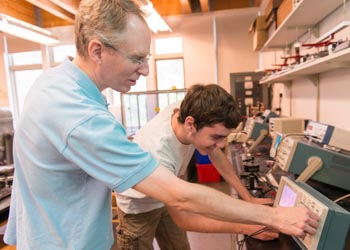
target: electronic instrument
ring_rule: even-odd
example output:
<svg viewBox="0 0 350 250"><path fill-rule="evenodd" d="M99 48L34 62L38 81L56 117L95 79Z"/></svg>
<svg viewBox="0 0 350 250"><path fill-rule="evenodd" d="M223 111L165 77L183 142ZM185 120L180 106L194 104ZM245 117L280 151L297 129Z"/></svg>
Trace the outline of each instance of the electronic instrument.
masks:
<svg viewBox="0 0 350 250"><path fill-rule="evenodd" d="M306 234L304 238L292 236L294 239L302 249L313 250L329 250L327 249L337 250L350 249L345 247L347 236L349 232L350 218L350 213L304 182L299 182L293 181L283 176L281 179L278 189L275 201L274 206L291 207L303 206L308 208L320 216L319 226L315 235Z"/></svg>

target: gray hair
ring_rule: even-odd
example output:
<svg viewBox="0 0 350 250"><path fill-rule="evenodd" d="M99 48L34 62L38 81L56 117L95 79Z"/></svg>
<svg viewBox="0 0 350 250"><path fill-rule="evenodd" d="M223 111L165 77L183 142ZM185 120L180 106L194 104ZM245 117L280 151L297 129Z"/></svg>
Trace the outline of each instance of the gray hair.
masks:
<svg viewBox="0 0 350 250"><path fill-rule="evenodd" d="M75 42L78 54L83 57L87 57L87 49L89 42L93 39L99 40L103 43L110 43L114 44L120 42L123 38L123 34L127 25L127 14L134 14L142 18L144 14L140 8L139 4L133 0L81 0L75 20Z"/></svg>

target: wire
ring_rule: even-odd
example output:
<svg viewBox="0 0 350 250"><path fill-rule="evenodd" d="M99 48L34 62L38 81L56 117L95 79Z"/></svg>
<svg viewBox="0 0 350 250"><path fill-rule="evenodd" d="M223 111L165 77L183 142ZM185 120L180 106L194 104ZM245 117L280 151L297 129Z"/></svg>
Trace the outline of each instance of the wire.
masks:
<svg viewBox="0 0 350 250"><path fill-rule="evenodd" d="M305 137L305 135L301 133L288 133L290 134L286 134L282 135L282 137L277 147L276 152L276 156L277 154L277 153L283 140L284 140L288 137L293 136Z"/></svg>
<svg viewBox="0 0 350 250"><path fill-rule="evenodd" d="M269 189L265 191L262 193L263 195L271 191L277 191L278 187L274 186L268 179L269 178L264 177L264 178L258 173L256 173L256 177L257 176L260 183L265 183Z"/></svg>
<svg viewBox="0 0 350 250"><path fill-rule="evenodd" d="M267 231L271 231L273 229L271 228L266 226L261 229L260 229L245 237L241 240L238 240L237 242L238 246L238 250L242 250L245 243L247 239L251 238L257 235Z"/></svg>
<svg viewBox="0 0 350 250"><path fill-rule="evenodd" d="M343 196L339 198L338 198L335 200L333 201L336 203L348 197L350 197L350 193L348 194Z"/></svg>

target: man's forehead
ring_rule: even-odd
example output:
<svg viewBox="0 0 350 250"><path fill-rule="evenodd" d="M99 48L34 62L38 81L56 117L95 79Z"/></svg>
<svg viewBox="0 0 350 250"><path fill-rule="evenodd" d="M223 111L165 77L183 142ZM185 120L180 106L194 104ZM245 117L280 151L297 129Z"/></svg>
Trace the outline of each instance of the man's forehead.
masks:
<svg viewBox="0 0 350 250"><path fill-rule="evenodd" d="M227 128L222 124L224 123L218 123L211 126L204 126L201 130L206 133L209 133L210 135L217 136L227 136L227 134L232 130L228 128Z"/></svg>

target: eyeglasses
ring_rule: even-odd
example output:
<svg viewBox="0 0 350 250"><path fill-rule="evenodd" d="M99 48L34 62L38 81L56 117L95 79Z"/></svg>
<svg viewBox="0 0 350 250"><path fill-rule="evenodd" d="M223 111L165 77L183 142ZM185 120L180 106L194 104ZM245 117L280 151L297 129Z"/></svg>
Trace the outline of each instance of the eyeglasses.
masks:
<svg viewBox="0 0 350 250"><path fill-rule="evenodd" d="M110 44L103 42L103 44L107 47L112 49L120 53L126 58L132 62L134 64L138 65L140 67L144 65L149 60L152 55L153 54L149 54L146 56L142 57L132 56L128 54L122 50Z"/></svg>

